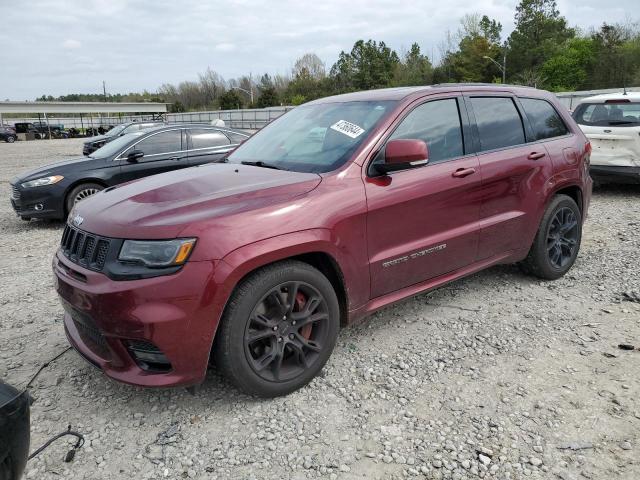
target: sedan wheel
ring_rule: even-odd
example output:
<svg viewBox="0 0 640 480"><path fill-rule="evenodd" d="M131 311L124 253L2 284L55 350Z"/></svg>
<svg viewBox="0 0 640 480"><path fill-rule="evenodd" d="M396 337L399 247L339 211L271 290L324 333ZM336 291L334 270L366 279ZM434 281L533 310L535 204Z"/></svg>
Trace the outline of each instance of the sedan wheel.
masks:
<svg viewBox="0 0 640 480"><path fill-rule="evenodd" d="M66 202L66 213L69 214L73 208L76 203L85 199L99 192L105 188L101 185L93 183L87 183L85 184L81 184L77 186L67 195Z"/></svg>

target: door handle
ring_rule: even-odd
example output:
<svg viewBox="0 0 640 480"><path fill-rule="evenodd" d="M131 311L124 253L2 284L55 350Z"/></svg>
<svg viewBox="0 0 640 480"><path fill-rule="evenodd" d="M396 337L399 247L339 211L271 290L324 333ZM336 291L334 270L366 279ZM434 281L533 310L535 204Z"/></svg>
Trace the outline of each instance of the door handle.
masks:
<svg viewBox="0 0 640 480"><path fill-rule="evenodd" d="M475 173L476 172L475 168L462 168L458 169L452 173L452 176L458 178L462 178L470 175Z"/></svg>
<svg viewBox="0 0 640 480"><path fill-rule="evenodd" d="M547 154L543 152L533 152L528 155L528 159L533 160L537 160L544 157Z"/></svg>
<svg viewBox="0 0 640 480"><path fill-rule="evenodd" d="M175 160L175 161L183 159L181 158L183 157L174 156L172 157L170 157L169 160Z"/></svg>

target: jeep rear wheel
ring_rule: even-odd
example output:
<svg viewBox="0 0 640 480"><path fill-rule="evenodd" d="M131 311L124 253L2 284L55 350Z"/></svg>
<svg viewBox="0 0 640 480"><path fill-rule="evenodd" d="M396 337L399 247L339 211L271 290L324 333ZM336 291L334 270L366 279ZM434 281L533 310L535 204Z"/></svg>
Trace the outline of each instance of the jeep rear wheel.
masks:
<svg viewBox="0 0 640 480"><path fill-rule="evenodd" d="M240 389L250 394L265 397L273 397L289 393L307 384L324 366L334 348L339 329L339 311L338 300L331 284L325 276L310 265L296 261L286 261L266 267L252 274L237 287L228 304L219 327L214 348L215 360L225 376Z"/></svg>
<svg viewBox="0 0 640 480"><path fill-rule="evenodd" d="M574 200L566 195L557 195L552 200L546 210L527 258L521 264L523 270L544 279L556 279L562 276L571 268L577 257L580 248L582 229L582 218L580 210Z"/></svg>

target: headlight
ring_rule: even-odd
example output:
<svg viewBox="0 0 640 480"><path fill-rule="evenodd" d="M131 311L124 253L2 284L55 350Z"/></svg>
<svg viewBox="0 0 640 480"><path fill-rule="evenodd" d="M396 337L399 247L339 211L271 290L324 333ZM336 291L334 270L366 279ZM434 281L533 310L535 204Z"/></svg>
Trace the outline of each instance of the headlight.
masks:
<svg viewBox="0 0 640 480"><path fill-rule="evenodd" d="M148 267L166 267L182 265L188 258L197 240L193 238L185 239L163 240L159 241L155 240L125 240L123 244L118 258L121 261L142 264Z"/></svg>
<svg viewBox="0 0 640 480"><path fill-rule="evenodd" d="M51 176L39 178L34 180L23 183L20 185L24 188L28 188L49 185L57 183L65 177L58 175L54 175L56 176Z"/></svg>

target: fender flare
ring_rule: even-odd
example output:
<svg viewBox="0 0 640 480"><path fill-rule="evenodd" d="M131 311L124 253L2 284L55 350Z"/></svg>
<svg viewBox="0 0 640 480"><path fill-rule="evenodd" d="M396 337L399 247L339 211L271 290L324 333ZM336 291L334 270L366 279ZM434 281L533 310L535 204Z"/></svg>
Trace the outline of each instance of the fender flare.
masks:
<svg viewBox="0 0 640 480"><path fill-rule="evenodd" d="M343 276L345 286L350 281L340 262L341 255L331 231L323 228L318 228L289 233L272 237L248 244L233 251L224 256L221 260L217 261L213 280L216 285L217 309L220 313L220 320L230 296L237 285L249 274L257 269L273 263L293 257L311 253L322 253L331 257L338 266Z"/></svg>

